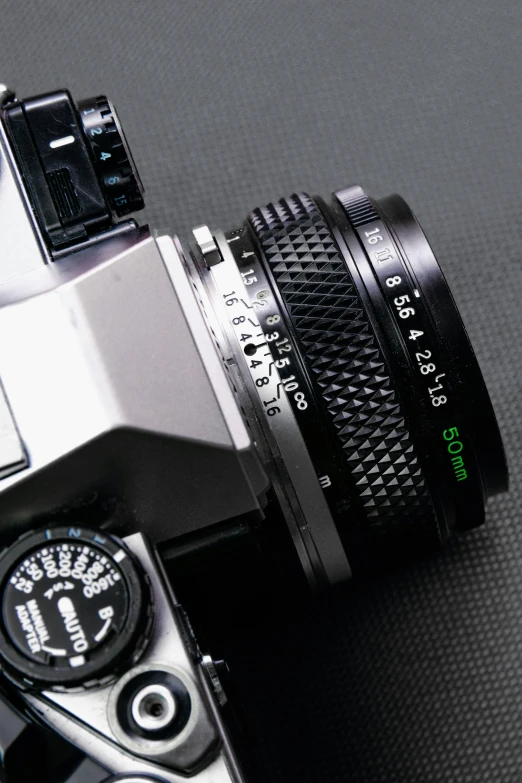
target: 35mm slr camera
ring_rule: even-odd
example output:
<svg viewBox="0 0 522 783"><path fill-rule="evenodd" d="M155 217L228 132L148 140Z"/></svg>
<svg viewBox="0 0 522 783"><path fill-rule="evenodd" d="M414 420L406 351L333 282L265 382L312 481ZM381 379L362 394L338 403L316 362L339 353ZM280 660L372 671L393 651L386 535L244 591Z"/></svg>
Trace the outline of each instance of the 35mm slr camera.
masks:
<svg viewBox="0 0 522 783"><path fill-rule="evenodd" d="M11 732L0 737L8 780L24 779L19 771L25 762L12 750L30 732L46 724L45 742L64 741L96 762L97 779L240 783L242 747L231 742L221 668L211 655L216 590L240 602L246 587L233 574L255 560L284 590L315 592L409 557L432 551L454 533L482 524L487 497L507 489L507 468L499 431L481 373L444 276L410 208L397 194L375 202L357 185L335 192L328 202L301 193L254 210L243 226L226 233L199 225L190 242L155 234L128 216L143 207L143 189L114 108L104 95L75 103L65 89L19 102L4 88L0 129L0 422L0 654L4 720ZM54 754L53 780L75 782L86 769L63 751Z"/></svg>

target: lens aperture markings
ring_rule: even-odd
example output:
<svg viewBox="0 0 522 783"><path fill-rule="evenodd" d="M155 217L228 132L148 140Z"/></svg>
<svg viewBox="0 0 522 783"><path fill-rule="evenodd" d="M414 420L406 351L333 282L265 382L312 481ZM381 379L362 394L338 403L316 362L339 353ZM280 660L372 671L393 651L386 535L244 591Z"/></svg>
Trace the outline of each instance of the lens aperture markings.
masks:
<svg viewBox="0 0 522 783"><path fill-rule="evenodd" d="M336 194L344 209L360 243L402 340L402 344L413 372L412 376L421 392L434 429L435 437L432 444L449 487L460 506L470 515L473 506L479 519L482 513L481 480L471 440L467 434L464 416L456 402L451 383L452 368L448 362L444 362L437 348L437 338L421 291L412 278L391 232L361 188L353 187ZM364 201L369 204L363 217L352 211L352 203L359 205ZM448 452L447 433L458 433L458 438Z"/></svg>
<svg viewBox="0 0 522 783"><path fill-rule="evenodd" d="M445 380L446 376L429 333L430 329L421 303L422 295L413 285L393 243L391 236L381 220L376 220L355 230L368 257L379 284L401 334L422 387L428 403L433 407L446 406L451 393ZM376 242L382 243L377 250Z"/></svg>
<svg viewBox="0 0 522 783"><path fill-rule="evenodd" d="M316 464L312 459L302 433L302 419L299 423L296 418L309 416L312 409L305 382L298 369L295 347L279 312L275 306L272 292L250 242L241 243L242 233L236 231L226 236L216 233L216 241L221 248L223 262L213 266L210 273L220 301L219 308L225 331L239 347L255 392L250 394L253 401L257 398L258 416L267 422L272 438L267 441L277 458L283 460L285 472L289 478L314 545L327 578L331 582L342 581L351 576L351 570L336 529L329 503L322 490ZM326 473L325 479L330 480L331 476ZM328 462L328 454L322 462Z"/></svg>
<svg viewBox="0 0 522 783"><path fill-rule="evenodd" d="M346 482L330 452L317 444L317 434L321 431L320 417L311 387L302 367L293 337L262 266L252 249L252 244L247 231L242 231L240 235L234 232L234 244L230 247L248 293L251 306L255 309L264 340L260 345L250 341L244 347L244 353L250 358L249 369L256 371L268 356L263 374L255 380L259 395L267 388L266 381L276 369L280 377L275 396L272 400L262 399L268 415L272 417L278 414L269 412L274 409L268 407L271 403L278 404L284 391L293 410L308 447L321 487L331 491L325 495L332 511L336 513L347 506Z"/></svg>

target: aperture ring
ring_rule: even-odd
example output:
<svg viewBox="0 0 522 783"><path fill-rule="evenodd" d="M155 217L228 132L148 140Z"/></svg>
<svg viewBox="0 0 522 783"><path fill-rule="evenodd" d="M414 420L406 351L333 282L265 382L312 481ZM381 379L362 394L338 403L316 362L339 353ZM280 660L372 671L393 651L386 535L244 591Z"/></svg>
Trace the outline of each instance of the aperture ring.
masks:
<svg viewBox="0 0 522 783"><path fill-rule="evenodd" d="M250 219L268 265L299 339L299 347L327 409L345 453L349 470L370 525L384 533L392 527L394 534L436 530L435 511L423 471L410 436L406 420L393 379L345 262L319 209L309 196L301 194L254 211Z"/></svg>
<svg viewBox="0 0 522 783"><path fill-rule="evenodd" d="M410 376L405 398L411 394L424 403L424 426L423 441L430 441L429 451L437 463L437 471L446 492L450 495L461 527L473 527L484 522L484 505L479 469L465 416L465 407L455 394L454 383L455 369L443 354L441 345L429 314L426 297L414 281L388 226L366 194L359 186L352 186L335 193L349 220L398 333L410 368ZM447 443L450 432L455 436L455 443Z"/></svg>

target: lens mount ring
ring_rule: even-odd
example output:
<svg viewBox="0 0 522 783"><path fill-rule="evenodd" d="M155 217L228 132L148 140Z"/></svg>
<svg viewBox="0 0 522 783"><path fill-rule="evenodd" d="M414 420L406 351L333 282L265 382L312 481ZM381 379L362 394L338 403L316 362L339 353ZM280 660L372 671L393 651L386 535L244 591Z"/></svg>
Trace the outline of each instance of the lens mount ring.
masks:
<svg viewBox="0 0 522 783"><path fill-rule="evenodd" d="M261 365L260 356L269 357L268 372L278 369L281 380L281 386L277 393L286 393L305 442L326 500L335 519L347 509L354 506L353 489L346 475L341 449L324 449L325 439L329 439L329 424L300 352L295 349L295 338L282 304L266 275L262 260L256 250L253 238L248 226L225 235L228 243L246 287L250 302L255 311L263 332L262 339L252 340L253 335L245 334L240 339L245 338L244 351L251 370Z"/></svg>
<svg viewBox="0 0 522 783"><path fill-rule="evenodd" d="M316 585L339 582L350 578L352 572L328 504L326 500L284 384L267 345L265 334L273 332L271 325L259 322L257 308L251 302L253 285L249 285L248 268L239 269L231 248L239 238L215 232L214 238L223 260L205 270L200 270L200 276L216 317L216 326L225 338L232 361L237 365L256 420L259 424L263 443L268 449L268 471L278 498L285 503L285 518L310 582L308 558ZM258 305L263 305L266 300L255 298ZM251 345L256 347L255 353L251 353Z"/></svg>
<svg viewBox="0 0 522 783"><path fill-rule="evenodd" d="M433 502L419 455L412 441L406 415L392 375L345 261L317 204L305 193L253 211L250 220L274 287L278 289L298 340L298 346L326 408L336 436L342 444L355 489L362 503L368 524L377 535L386 538L393 530L393 538L407 545L415 539L438 540L440 536Z"/></svg>

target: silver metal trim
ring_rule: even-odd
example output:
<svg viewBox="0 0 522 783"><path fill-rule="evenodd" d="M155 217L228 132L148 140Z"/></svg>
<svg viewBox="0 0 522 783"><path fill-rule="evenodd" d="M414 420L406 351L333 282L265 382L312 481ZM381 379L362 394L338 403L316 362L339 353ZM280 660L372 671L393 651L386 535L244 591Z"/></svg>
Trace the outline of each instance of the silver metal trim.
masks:
<svg viewBox="0 0 522 783"><path fill-rule="evenodd" d="M136 724L145 731L155 732L164 728L170 724L176 715L177 709L177 702L172 692L166 686L159 684L151 684L141 689L134 697L131 704L131 714ZM154 705L161 710L156 716L153 711Z"/></svg>
<svg viewBox="0 0 522 783"><path fill-rule="evenodd" d="M107 707L107 716L112 735L111 739L116 738L120 745L132 753L166 765L181 772L188 772L198 757L211 756L210 748L216 745L217 733L211 722L192 675L183 666L167 665L165 660L154 660L154 655L146 663L142 663L123 675L109 691ZM118 716L118 702L125 686L139 675L149 672L153 673L159 671L169 673L180 679L190 695L191 707L190 715L186 726L178 733L160 740L155 737L131 737L120 723ZM186 757L191 760L191 764L185 761Z"/></svg>
<svg viewBox="0 0 522 783"><path fill-rule="evenodd" d="M209 756L207 766L191 778L197 783L244 783L217 710L217 705L201 675L200 666L193 661L185 645L183 632L177 617L172 609L176 602L171 587L164 579L162 567L140 533L124 538L127 547L138 557L150 578L155 601L155 622L150 642L138 666L114 684L104 686L96 690L81 692L44 692L39 695L23 691L22 696L47 724L114 774L131 774L156 775L170 783L186 781L186 776L173 770L169 757L203 719L206 728L201 740L207 744L213 738L207 733L211 728L220 739L222 745ZM160 743L151 740L149 748L131 748L131 743L121 741L120 731L114 732L114 716L110 717L110 701L114 702L117 690L131 677L145 669L166 669L180 677L189 691L194 712L183 732L184 736L179 735L169 748L159 748ZM151 752L154 760L143 757Z"/></svg>
<svg viewBox="0 0 522 783"><path fill-rule="evenodd" d="M241 337L247 323L259 343L266 339L253 308L249 304L250 298L223 232L216 231L214 236L224 262L211 267L210 275L219 293L213 304L222 323L230 334L232 349L251 379L253 388L260 400L264 426L270 429L277 443L278 455L283 461L327 579L333 584L351 578L351 570L341 541L291 405L268 346L263 356L257 351L256 357L261 363L253 369L245 359ZM230 292L235 292L233 306L225 307L225 301L230 301ZM269 401L275 399L278 403L274 405ZM277 408L275 415L270 414Z"/></svg>

